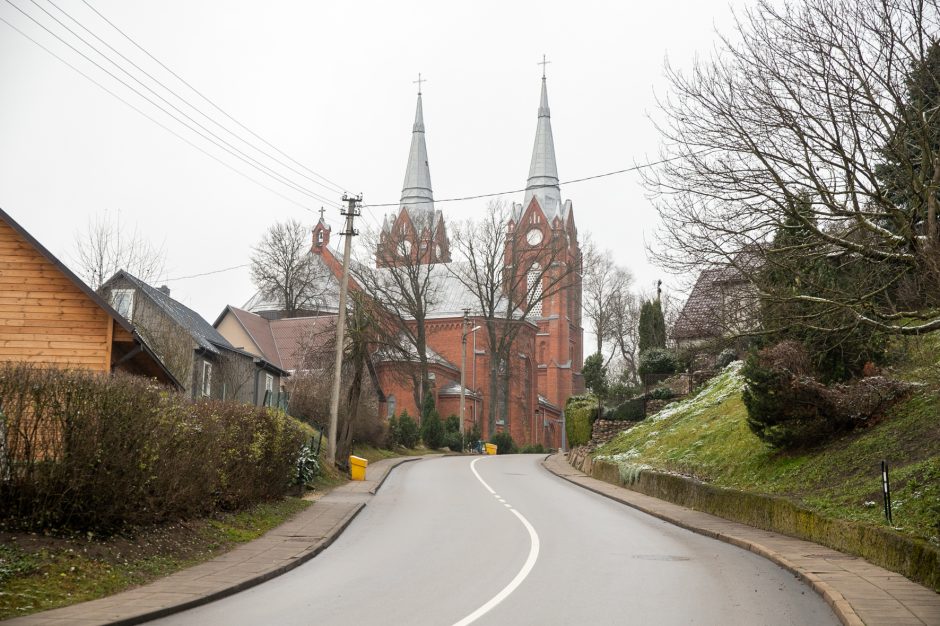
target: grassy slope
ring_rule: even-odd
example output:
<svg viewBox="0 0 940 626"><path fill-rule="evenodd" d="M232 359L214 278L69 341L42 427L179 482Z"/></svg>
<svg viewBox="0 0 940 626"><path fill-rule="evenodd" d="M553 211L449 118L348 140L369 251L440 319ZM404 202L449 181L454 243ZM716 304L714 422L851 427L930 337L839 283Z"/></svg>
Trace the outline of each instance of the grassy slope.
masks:
<svg viewBox="0 0 940 626"><path fill-rule="evenodd" d="M278 501L259 504L241 512L164 526L141 529L111 538L82 537L60 538L25 533L7 536L0 544L0 620L102 597L142 584L212 558L242 543L253 540L291 517L312 503L296 498L285 498Z"/></svg>
<svg viewBox="0 0 940 626"><path fill-rule="evenodd" d="M940 376L937 369L923 362L923 358L936 359L935 345L921 354L920 350L895 375L920 381L925 385L876 424L841 437L817 449L783 453L770 450L752 434L745 423L746 413L739 391L743 382L733 365L694 398L669 407L626 432L596 452L596 456L611 457L631 469L646 467L684 474L718 486L783 496L826 515L872 524L884 524L881 492L880 461L887 460L891 469L895 529L940 546Z"/></svg>

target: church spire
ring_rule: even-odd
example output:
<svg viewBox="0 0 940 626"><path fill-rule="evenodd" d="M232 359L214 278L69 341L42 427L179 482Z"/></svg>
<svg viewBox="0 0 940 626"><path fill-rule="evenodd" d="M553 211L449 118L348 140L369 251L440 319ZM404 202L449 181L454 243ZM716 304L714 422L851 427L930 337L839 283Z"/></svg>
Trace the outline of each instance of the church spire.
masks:
<svg viewBox="0 0 940 626"><path fill-rule="evenodd" d="M543 55L543 61L540 63L543 67L541 94L536 133L524 200L523 207L527 207L534 195L537 199L547 217L552 217L560 208L560 192L547 92L547 81L545 73L545 67L549 62L545 60Z"/></svg>
<svg viewBox="0 0 940 626"><path fill-rule="evenodd" d="M421 213L433 212L433 197L425 137L423 114L421 85L424 81L419 73L416 112L410 149L400 203L414 217Z"/></svg>

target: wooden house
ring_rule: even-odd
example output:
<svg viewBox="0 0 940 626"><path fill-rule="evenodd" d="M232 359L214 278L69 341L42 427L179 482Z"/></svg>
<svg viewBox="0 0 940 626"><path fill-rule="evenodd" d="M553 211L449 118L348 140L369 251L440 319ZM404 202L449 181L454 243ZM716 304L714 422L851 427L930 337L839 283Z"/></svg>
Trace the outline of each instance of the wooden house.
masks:
<svg viewBox="0 0 940 626"><path fill-rule="evenodd" d="M5 212L0 209L0 361L28 362L44 367L75 368L101 372L124 371L153 378L181 389L179 382L151 351L129 322L125 319Z"/></svg>

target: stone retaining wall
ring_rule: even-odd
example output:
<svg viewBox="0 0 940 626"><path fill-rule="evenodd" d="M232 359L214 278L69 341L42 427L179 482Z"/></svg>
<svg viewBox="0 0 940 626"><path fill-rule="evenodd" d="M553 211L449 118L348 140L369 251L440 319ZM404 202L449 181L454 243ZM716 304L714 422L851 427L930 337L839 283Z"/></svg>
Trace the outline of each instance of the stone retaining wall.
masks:
<svg viewBox="0 0 940 626"><path fill-rule="evenodd" d="M682 476L646 470L627 477L633 480L627 485L617 464L605 461L595 461L587 454L569 457L573 466L597 479L634 490L647 495L738 522L822 544L837 550L860 556L871 562L896 572L940 592L940 550L924 542L898 534L890 529L828 518L797 505L783 498L745 492L708 485Z"/></svg>

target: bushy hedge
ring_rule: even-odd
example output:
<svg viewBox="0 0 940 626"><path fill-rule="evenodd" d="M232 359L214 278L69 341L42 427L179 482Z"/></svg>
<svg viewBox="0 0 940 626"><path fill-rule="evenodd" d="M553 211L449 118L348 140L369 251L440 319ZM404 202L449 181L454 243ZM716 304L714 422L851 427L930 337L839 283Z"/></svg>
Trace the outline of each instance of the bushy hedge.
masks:
<svg viewBox="0 0 940 626"><path fill-rule="evenodd" d="M497 445L497 455L508 454L514 454L518 452L517 447L509 432L503 431L493 433L489 442Z"/></svg>
<svg viewBox="0 0 940 626"><path fill-rule="evenodd" d="M598 407L598 399L592 395L583 395L581 396L573 396L568 399L565 409L565 422L567 441L569 446L573 447L586 444L591 438L593 421L596 416Z"/></svg>
<svg viewBox="0 0 940 626"><path fill-rule="evenodd" d="M642 421L645 417L645 399L641 397L638 398L628 399L617 406L613 409L605 413L604 418L609 420L628 421Z"/></svg>
<svg viewBox="0 0 940 626"><path fill-rule="evenodd" d="M769 445L776 448L790 448L819 445L836 433L853 429L880 415L890 406L906 394L911 385L877 376L862 379L849 384L824 385L813 377L809 357L801 344L794 341L785 341L750 356L741 371L747 382L742 397L748 413L747 423L752 432Z"/></svg>
<svg viewBox="0 0 940 626"><path fill-rule="evenodd" d="M647 383L675 373L679 369L680 365L675 355L671 352L662 348L651 348L641 353L639 361L638 373L643 381Z"/></svg>
<svg viewBox="0 0 940 626"><path fill-rule="evenodd" d="M298 422L280 412L238 403L211 401L192 402L177 393L140 377L36 368L25 364L0 364L0 396L3 410L0 419L0 516L9 528L61 528L107 531L128 523L143 524L206 514L219 509L236 509L260 500L284 495L297 471L297 461L306 436Z"/></svg>

